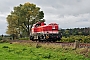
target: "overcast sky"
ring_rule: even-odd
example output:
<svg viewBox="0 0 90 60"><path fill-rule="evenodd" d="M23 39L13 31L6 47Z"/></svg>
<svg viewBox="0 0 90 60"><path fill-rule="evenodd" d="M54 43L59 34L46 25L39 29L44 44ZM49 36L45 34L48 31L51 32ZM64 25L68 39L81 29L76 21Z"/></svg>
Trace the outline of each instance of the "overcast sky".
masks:
<svg viewBox="0 0 90 60"><path fill-rule="evenodd" d="M44 12L44 17L45 15L44 19L45 19L47 24L53 22L54 22L58 23L60 28L74 28L81 27L79 28L86 27L90 27L90 0L0 0L0 35L3 34L7 34L5 33L7 29L7 23L6 18L9 13L10 15L10 13L13 9L13 7L18 6L20 4L24 4L26 2L34 3L35 4L39 7L40 7L43 12Z"/></svg>

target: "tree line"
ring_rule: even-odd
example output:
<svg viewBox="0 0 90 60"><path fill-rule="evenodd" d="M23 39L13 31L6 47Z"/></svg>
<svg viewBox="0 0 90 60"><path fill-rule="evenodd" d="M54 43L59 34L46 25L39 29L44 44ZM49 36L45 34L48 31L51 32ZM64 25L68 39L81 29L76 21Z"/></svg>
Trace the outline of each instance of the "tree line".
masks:
<svg viewBox="0 0 90 60"><path fill-rule="evenodd" d="M62 34L62 36L69 37L71 35L75 36L76 35L82 35L86 36L90 35L90 27L86 27L84 28L79 28L67 29L60 29L60 31Z"/></svg>

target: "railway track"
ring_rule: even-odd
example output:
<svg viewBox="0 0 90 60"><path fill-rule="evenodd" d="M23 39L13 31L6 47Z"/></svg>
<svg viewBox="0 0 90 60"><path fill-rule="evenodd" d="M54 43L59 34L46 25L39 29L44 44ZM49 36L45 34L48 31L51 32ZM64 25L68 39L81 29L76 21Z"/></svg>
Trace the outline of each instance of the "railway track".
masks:
<svg viewBox="0 0 90 60"><path fill-rule="evenodd" d="M75 45L74 41L73 43L63 42L41 42L28 40L11 40L10 43L16 42L21 43L30 43L31 45L31 43L44 45L46 44L49 45L55 45L58 46L56 45L60 46L59 45L63 47L74 47ZM78 46L78 48L90 48L90 43L79 43Z"/></svg>

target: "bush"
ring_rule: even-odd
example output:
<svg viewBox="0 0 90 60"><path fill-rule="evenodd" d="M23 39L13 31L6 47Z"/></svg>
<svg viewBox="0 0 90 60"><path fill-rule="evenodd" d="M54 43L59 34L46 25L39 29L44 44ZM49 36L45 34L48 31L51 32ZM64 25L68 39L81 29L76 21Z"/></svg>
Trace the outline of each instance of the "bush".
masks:
<svg viewBox="0 0 90 60"><path fill-rule="evenodd" d="M78 35L76 36L64 37L62 37L61 42L75 42L75 40L77 40L82 43L90 43L90 36L84 36Z"/></svg>
<svg viewBox="0 0 90 60"><path fill-rule="evenodd" d="M2 37L0 35L0 40L2 40Z"/></svg>
<svg viewBox="0 0 90 60"><path fill-rule="evenodd" d="M1 40L2 40L1 36L0 39Z"/></svg>
<svg viewBox="0 0 90 60"><path fill-rule="evenodd" d="M4 46L1 48L10 48L8 46Z"/></svg>

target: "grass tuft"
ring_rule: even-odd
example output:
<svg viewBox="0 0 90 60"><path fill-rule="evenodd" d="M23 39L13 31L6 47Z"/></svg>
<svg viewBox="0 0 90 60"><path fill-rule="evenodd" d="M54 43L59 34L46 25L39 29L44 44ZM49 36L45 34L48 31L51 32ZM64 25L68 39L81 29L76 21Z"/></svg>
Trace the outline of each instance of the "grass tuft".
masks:
<svg viewBox="0 0 90 60"><path fill-rule="evenodd" d="M10 48L8 46L4 46L1 48Z"/></svg>

